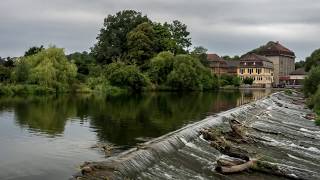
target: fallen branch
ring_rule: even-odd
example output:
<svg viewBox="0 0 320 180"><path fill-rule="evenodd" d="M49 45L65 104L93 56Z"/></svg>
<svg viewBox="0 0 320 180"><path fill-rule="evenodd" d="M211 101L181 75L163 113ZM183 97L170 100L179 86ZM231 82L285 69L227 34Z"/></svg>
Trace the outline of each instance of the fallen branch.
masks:
<svg viewBox="0 0 320 180"><path fill-rule="evenodd" d="M231 167L223 166L218 166L216 167L216 171L217 171L223 174L229 174L241 172L249 169L255 164L257 160L251 160L249 161L239 165L229 166Z"/></svg>

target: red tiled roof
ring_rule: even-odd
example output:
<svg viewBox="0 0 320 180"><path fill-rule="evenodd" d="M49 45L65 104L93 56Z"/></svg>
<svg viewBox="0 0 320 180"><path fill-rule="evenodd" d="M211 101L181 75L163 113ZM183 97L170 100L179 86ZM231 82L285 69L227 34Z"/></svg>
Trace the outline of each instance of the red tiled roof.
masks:
<svg viewBox="0 0 320 180"><path fill-rule="evenodd" d="M263 66L271 68L272 65L270 64L273 64L270 60L263 56L258 55L253 53L249 54L247 54L242 57L241 56L240 63L240 67L265 67ZM263 62L267 62L271 65L267 65Z"/></svg>
<svg viewBox="0 0 320 180"><path fill-rule="evenodd" d="M221 61L224 59L222 58L216 54L207 54L207 60L210 61Z"/></svg>
<svg viewBox="0 0 320 180"><path fill-rule="evenodd" d="M252 53L250 54L246 54L245 56L241 57L240 61L254 61L258 62L265 61L271 62L269 59L263 56L255 54L256 53Z"/></svg>
<svg viewBox="0 0 320 180"><path fill-rule="evenodd" d="M295 56L294 52L289 49L285 47L277 41L277 42L270 41L265 45L257 49L257 53L261 55L270 56L281 56L279 55L293 56L293 57Z"/></svg>
<svg viewBox="0 0 320 180"><path fill-rule="evenodd" d="M291 75L307 75L306 70L305 72L305 68L299 68L294 71L289 74Z"/></svg>

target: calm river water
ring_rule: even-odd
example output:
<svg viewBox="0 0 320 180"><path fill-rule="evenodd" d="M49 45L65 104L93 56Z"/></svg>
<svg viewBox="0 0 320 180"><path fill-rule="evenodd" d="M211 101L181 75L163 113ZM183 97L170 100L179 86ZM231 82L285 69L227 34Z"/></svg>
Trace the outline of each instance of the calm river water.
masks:
<svg viewBox="0 0 320 180"><path fill-rule="evenodd" d="M198 121L210 115L221 112L263 97L271 93L267 90L247 90L243 91L225 91L205 93L148 93L137 95L123 95L115 97L105 97L90 95L39 97L0 97L0 179L24 179L29 180L45 179L49 180L66 179L79 170L79 165L86 161L100 161L111 155L91 147L98 143L109 144L119 148L115 153L125 150L134 146L144 140L158 137L192 122Z"/></svg>

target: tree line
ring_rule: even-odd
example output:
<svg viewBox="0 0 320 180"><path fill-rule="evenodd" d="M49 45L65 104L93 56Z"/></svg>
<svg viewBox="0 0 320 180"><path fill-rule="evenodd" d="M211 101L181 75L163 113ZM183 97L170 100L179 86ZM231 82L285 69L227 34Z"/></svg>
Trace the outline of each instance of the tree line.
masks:
<svg viewBox="0 0 320 180"><path fill-rule="evenodd" d="M52 46L46 48L43 46L30 48L25 52L24 56L14 59L0 59L0 94L58 93L63 92L90 92L95 91L112 93L130 90L134 91L151 90L196 90L201 91L206 90L217 89L219 86L218 78L211 73L206 64L206 49L202 47L197 47L191 52L189 48L192 46L190 35L186 25L181 22L176 20L171 23L166 22L164 23L154 22L140 12L129 10L125 10L109 16L104 19L104 23L98 35L96 44L91 48L90 52L77 52L66 55L63 49Z"/></svg>

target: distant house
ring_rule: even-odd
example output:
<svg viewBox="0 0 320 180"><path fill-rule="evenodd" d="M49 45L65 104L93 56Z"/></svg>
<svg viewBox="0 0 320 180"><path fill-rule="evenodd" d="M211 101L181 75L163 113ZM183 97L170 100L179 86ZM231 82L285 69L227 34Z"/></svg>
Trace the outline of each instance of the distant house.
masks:
<svg viewBox="0 0 320 180"><path fill-rule="evenodd" d="M290 85L301 85L303 84L303 80L307 77L307 73L304 68L299 68L295 70L296 71L291 72L289 76L291 78L289 78L290 80L289 81Z"/></svg>
<svg viewBox="0 0 320 180"><path fill-rule="evenodd" d="M274 82L273 75L273 63L267 58L263 56L252 53L253 54L247 54L242 57L241 57L237 73L240 78L240 79L251 78L255 81L253 81L253 86L260 87L264 87L268 88L271 87L272 83Z"/></svg>
<svg viewBox="0 0 320 180"><path fill-rule="evenodd" d="M226 61L222 58L216 54L207 54L207 56L208 64L210 68L212 73L217 75L219 76L225 74L229 73L228 72L228 65Z"/></svg>
<svg viewBox="0 0 320 180"><path fill-rule="evenodd" d="M265 45L252 51L253 52L257 54L262 55L266 57L271 61L273 62L274 70L274 83L276 84L283 83L288 84L290 80L289 74L290 75L295 69L295 53L289 49L285 47L278 42L269 41L266 45Z"/></svg>
<svg viewBox="0 0 320 180"><path fill-rule="evenodd" d="M227 71L229 75L236 75L234 76L238 75L237 72L237 70L240 64L240 61L238 60L225 60L225 61L227 64Z"/></svg>

